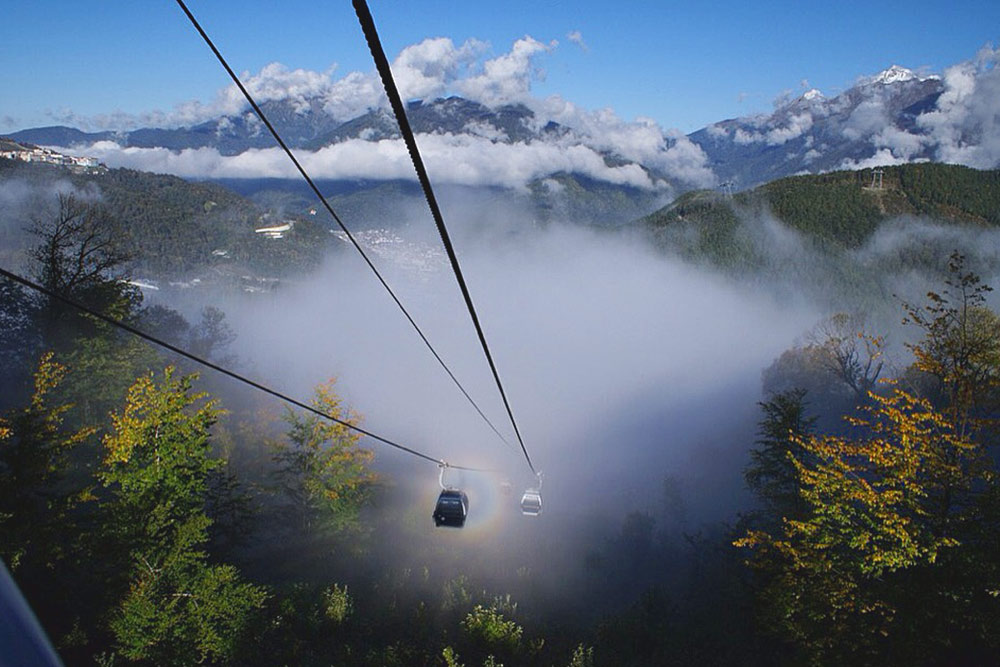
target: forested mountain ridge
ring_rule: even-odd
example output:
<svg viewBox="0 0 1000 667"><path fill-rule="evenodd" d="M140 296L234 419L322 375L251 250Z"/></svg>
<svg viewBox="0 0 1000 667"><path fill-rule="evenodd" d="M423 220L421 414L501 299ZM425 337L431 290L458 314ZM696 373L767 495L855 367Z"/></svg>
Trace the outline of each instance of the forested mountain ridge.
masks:
<svg viewBox="0 0 1000 667"><path fill-rule="evenodd" d="M220 275L248 273L260 276L293 273L316 265L330 236L313 221L303 216L269 211L220 185L187 181L178 177L127 169L115 169L79 173L54 165L0 159L0 185L16 183L35 193L33 200L5 213L5 226L14 240L20 235L15 232L28 228L34 219L43 218L56 199L56 192L74 191L84 198L101 201L119 225L124 243L131 248L136 261L133 273L144 277L170 279L190 279L192 275L211 270ZM268 238L254 230L290 221L293 227L280 239Z"/></svg>
<svg viewBox="0 0 1000 667"><path fill-rule="evenodd" d="M1000 227L1000 170L981 171L962 166L922 163L883 168L879 170L840 171L817 175L803 175L776 180L751 190L729 195L717 191L701 190L686 193L667 206L637 221L638 226L652 234L659 244L677 249L688 256L706 258L718 265L732 267L749 260L745 241L738 233L742 221L752 218L771 217L788 229L795 230L809 246L824 253L859 249L891 220L920 218L944 224L988 228Z"/></svg>

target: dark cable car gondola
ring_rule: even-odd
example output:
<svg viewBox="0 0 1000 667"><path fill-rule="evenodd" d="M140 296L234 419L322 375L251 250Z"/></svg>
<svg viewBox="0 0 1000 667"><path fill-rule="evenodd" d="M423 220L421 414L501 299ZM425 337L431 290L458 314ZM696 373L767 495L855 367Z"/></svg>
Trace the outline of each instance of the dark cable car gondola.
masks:
<svg viewBox="0 0 1000 667"><path fill-rule="evenodd" d="M468 506L468 498L463 491L456 489L444 489L440 493L433 516L434 521L436 526L463 527L467 516Z"/></svg>
<svg viewBox="0 0 1000 667"><path fill-rule="evenodd" d="M448 464L441 464L440 469L439 482L442 489L437 501L432 517L437 527L446 526L459 528L463 527L468 513L468 496L462 491L445 485L443 481L443 473Z"/></svg>

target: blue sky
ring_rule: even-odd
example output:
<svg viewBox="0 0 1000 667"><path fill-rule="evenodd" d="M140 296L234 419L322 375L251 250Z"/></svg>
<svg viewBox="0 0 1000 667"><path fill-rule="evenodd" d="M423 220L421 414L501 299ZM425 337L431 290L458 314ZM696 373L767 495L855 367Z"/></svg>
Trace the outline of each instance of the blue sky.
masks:
<svg viewBox="0 0 1000 667"><path fill-rule="evenodd" d="M709 3L552 1L460 2L441 0L410 2L369 0L389 57L428 37L449 36L457 45L472 37L490 43L486 58L507 52L515 40L528 35L546 44L556 39L559 46L534 58L544 77L532 84L537 96L557 94L586 109L613 108L623 119L648 116L664 127L692 131L717 120L771 109L772 100L784 91L799 92L804 81L830 95L850 86L859 75L873 74L895 63L935 71L972 57L983 44L1000 41L1000 2ZM228 80L172 0L73 2L10 3L4 12L7 29L0 45L0 132L56 123L65 111L78 115L166 111L190 99L209 103ZM336 64L335 76L373 69L350 2L190 0L189 4L237 71L255 73L273 61L291 68L326 71ZM578 31L582 45L567 37Z"/></svg>

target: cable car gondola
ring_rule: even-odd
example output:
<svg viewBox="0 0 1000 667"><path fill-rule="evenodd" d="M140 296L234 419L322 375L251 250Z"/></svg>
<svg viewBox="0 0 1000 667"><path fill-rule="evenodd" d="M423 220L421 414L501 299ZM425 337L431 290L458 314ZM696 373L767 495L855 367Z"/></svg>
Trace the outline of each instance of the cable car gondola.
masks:
<svg viewBox="0 0 1000 667"><path fill-rule="evenodd" d="M443 481L444 471L448 464L444 463L440 465L439 483L442 490L438 498L432 517L437 527L445 526L463 528L468 512L468 497L463 491L445 485Z"/></svg>
<svg viewBox="0 0 1000 667"><path fill-rule="evenodd" d="M525 492L520 501L522 513L527 516L536 516L541 513L542 507L541 495L538 489L529 488Z"/></svg>
<svg viewBox="0 0 1000 667"><path fill-rule="evenodd" d="M536 473L537 481L537 485L533 487L529 487L523 495L520 502L522 513L527 516L538 516L542 510L542 501L540 491L543 479L543 473Z"/></svg>
<svg viewBox="0 0 1000 667"><path fill-rule="evenodd" d="M460 528L464 526L468 511L468 499L466 494L461 490L449 488L441 491L433 515L432 514L436 527L445 526Z"/></svg>

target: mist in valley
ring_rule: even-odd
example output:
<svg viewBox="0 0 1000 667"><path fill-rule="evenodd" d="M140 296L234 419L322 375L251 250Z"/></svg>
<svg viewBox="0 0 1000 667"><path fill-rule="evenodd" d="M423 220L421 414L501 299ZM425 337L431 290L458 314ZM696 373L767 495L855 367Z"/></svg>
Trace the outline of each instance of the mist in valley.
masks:
<svg viewBox="0 0 1000 667"><path fill-rule="evenodd" d="M988 284L1000 274L1000 236L993 230L904 216L886 223L860 247L830 254L765 211L739 211L735 236L753 262L723 268L686 251L684 227L673 230L673 246L651 241L641 227L540 217L529 199L449 189L442 196L442 209L533 466L542 473L543 513L524 517L517 504L524 489L537 485L515 438L433 224L420 198L407 196L393 206L394 216L353 217L346 222L434 346L504 438L494 433L446 375L342 233L332 228L330 248L316 269L292 270L275 280L273 289L248 291L201 271L181 281L142 284L144 306L173 308L194 326L208 307L220 309L234 338L212 358L295 399L309 401L316 386L335 377L335 391L366 429L456 467L441 471L434 464L364 437L359 444L373 451L377 480L370 503L361 510L359 527L331 541L302 534L289 541L288 526L261 522L230 552L244 573L269 584L342 582L354 592L358 614L379 614L387 598L416 607L443 595L445 610L463 600L513 599L519 623L570 635L611 622L659 590L694 619L727 602L734 530L759 507L743 477L759 439L760 404L804 378L782 359L819 341L831 314L851 312L850 324L885 337L883 377L900 376L912 360L905 344L917 339L911 327L902 326L903 303L921 303L927 291L942 289L949 253L958 250ZM286 406L182 360L229 412L220 426L232 473L255 469L261 441L280 438ZM44 190L16 182L0 191L10 205L3 232L16 235L15 218L61 192L100 202L100 195L59 183ZM807 408L831 429L851 407L851 396L834 376L812 376ZM431 515L440 486L438 478L469 493L469 518L463 529L435 528ZM242 423L268 425L265 432L240 431ZM248 418L260 410L272 416L264 422Z"/></svg>
<svg viewBox="0 0 1000 667"><path fill-rule="evenodd" d="M194 314L203 303L221 306L238 337L231 350L249 372L295 397L308 397L314 385L335 376L339 393L372 431L454 465L484 468L491 472L445 471L445 481L470 493L470 517L465 530L435 529L429 517L439 488L435 466L371 441L362 443L376 452L375 467L388 485L370 548L395 566L419 565L413 554L439 552L435 559L507 591L530 569L534 603L569 609L578 603L579 581L607 574L587 569L588 556L611 555L630 514L650 517L654 541L682 545L684 535L721 529L754 505L742 477L761 417L757 403L768 398L761 378L783 351L806 342L812 329L835 312L863 312L867 329L886 336L886 375L901 372L909 362L904 343L914 337L901 323L903 302L919 303L928 289L939 289L950 250L966 251L970 267L987 277L997 275L1000 237L992 230L942 226L926 219L901 218L885 225L863 247L836 255L824 254L770 215L742 214L740 234L764 260L764 267L738 276L655 249L641 234L564 222L538 224L527 205L484 203L466 194L443 198L443 207L484 328L533 463L544 475L542 516L520 517L516 503L523 489L536 483L518 447L434 228L419 199L411 198L393 220L354 220L362 228L388 230L365 247L436 348L507 441L501 441L454 386L356 253L344 243L313 274L288 281L266 295L194 290L173 305ZM619 605L665 573L660 569L636 575L626 595L602 597L602 604ZM871 281L862 294L840 282L846 266ZM688 566L680 547L666 570ZM926 259L918 266L898 264L901 257ZM814 405L814 412L841 407Z"/></svg>
<svg viewBox="0 0 1000 667"><path fill-rule="evenodd" d="M762 370L823 314L801 301L781 303L757 286L748 289L709 270L663 256L637 235L579 226L567 221L536 225L525 208L447 196L441 202L472 294L532 463L544 474L542 515L521 517L517 501L525 488L536 484L514 435L430 217L415 198L403 219L391 221L385 240L366 249L445 361L507 441L494 434L434 359L359 256L343 242L314 274L286 281L270 293L215 292L210 288L148 292L150 303L167 303L194 319L202 305L220 306L237 337L230 349L245 372L296 398L308 399L314 386L335 376L344 403L362 415L364 428L453 465L490 469L486 474L447 470L444 482L465 488L470 498L470 517L464 530L435 529L430 517L439 488L437 467L373 441L361 441L376 453L375 467L392 489L379 510L391 518L372 535L371 548L403 563L432 544L447 545L448 561L465 574L516 579L518 567L536 572L532 585L545 592L535 603L574 605L574 577L583 575L587 553L604 553L630 513L645 513L659 522L655 532L693 530L733 518L749 502L741 477L754 437ZM665 487L668 479L684 508L670 508Z"/></svg>

